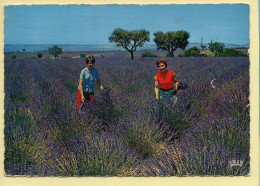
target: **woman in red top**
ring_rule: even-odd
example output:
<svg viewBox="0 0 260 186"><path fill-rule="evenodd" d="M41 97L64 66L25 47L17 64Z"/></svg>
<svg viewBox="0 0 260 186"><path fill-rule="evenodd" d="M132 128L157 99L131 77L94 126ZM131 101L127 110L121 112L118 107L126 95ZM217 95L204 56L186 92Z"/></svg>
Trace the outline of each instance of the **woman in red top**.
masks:
<svg viewBox="0 0 260 186"><path fill-rule="evenodd" d="M155 76L154 80L155 84L155 99L157 100L165 97L169 97L174 99L174 102L178 101L177 100L176 94L178 85L179 83L176 77L174 72L172 70L168 70L167 67L167 62L165 59L161 59L156 61L156 64L159 69L159 71Z"/></svg>

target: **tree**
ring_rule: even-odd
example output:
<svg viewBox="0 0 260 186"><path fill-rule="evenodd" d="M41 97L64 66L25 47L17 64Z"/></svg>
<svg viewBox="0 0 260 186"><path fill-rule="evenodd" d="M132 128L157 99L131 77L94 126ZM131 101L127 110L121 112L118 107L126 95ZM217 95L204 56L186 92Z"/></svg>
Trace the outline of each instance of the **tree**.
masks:
<svg viewBox="0 0 260 186"><path fill-rule="evenodd" d="M26 49L22 49L23 51L24 53Z"/></svg>
<svg viewBox="0 0 260 186"><path fill-rule="evenodd" d="M212 42L212 40L210 44L209 42L209 50L212 52L216 55L224 51L225 44L224 43L216 42Z"/></svg>
<svg viewBox="0 0 260 186"><path fill-rule="evenodd" d="M203 38L201 38L201 49L204 51L206 49L206 45L203 44Z"/></svg>
<svg viewBox="0 0 260 186"><path fill-rule="evenodd" d="M86 55L84 54L80 54L80 58L86 58Z"/></svg>
<svg viewBox="0 0 260 186"><path fill-rule="evenodd" d="M184 51L186 53L184 54L186 57L195 56L193 57L198 56L200 55L200 51L197 47L193 47Z"/></svg>
<svg viewBox="0 0 260 186"><path fill-rule="evenodd" d="M143 46L145 42L149 42L150 40L149 35L150 37L150 33L144 29L140 30L132 30L130 31L119 28L116 28L112 33L109 38L109 42L113 42L116 43L116 46L119 47L121 46L129 52L130 52L132 61L134 58L134 51L136 51L137 47L143 47Z"/></svg>
<svg viewBox="0 0 260 186"><path fill-rule="evenodd" d="M158 32L154 33L155 38L154 39L155 44L156 42L157 50L161 49L167 51L168 51L169 55L173 57L174 57L174 51L178 48L185 50L186 46L189 44L188 39L190 36L190 34L188 32L181 30L180 31L163 33L164 32Z"/></svg>
<svg viewBox="0 0 260 186"><path fill-rule="evenodd" d="M48 50L49 54L53 55L55 58L56 59L59 55L63 53L62 48L61 48L56 45L55 44L52 48L48 48Z"/></svg>
<svg viewBox="0 0 260 186"><path fill-rule="evenodd" d="M196 47L191 47L193 48L190 48L184 51L185 52L183 56L179 56L181 57L185 56L186 57L207 57L207 55L205 54L201 54L201 53L200 49Z"/></svg>
<svg viewBox="0 0 260 186"><path fill-rule="evenodd" d="M42 53L38 53L37 56L38 58L42 58L43 54Z"/></svg>

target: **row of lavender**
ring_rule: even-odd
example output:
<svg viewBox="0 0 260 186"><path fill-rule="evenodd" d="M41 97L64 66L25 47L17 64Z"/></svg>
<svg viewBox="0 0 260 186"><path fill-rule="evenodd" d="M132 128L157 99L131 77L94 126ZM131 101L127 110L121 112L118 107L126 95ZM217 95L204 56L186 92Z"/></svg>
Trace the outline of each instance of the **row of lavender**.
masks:
<svg viewBox="0 0 260 186"><path fill-rule="evenodd" d="M176 105L166 100L154 101L153 78L157 71L154 58L137 58L134 62L123 56L119 57L111 56L104 58L97 56L97 65L104 85L111 88L110 95L104 95L97 89L94 102L87 107L87 112L75 120L75 102L78 79L81 69L85 67L84 59L63 59L49 60L45 59L11 60L5 59L5 173L11 175L72 176L118 176L193 175L245 175L249 173L249 95L249 63L248 58L168 58L169 63L168 68L174 70L179 80L188 84L188 89L178 92L178 101ZM242 162L242 166L233 166L229 163L238 159Z"/></svg>

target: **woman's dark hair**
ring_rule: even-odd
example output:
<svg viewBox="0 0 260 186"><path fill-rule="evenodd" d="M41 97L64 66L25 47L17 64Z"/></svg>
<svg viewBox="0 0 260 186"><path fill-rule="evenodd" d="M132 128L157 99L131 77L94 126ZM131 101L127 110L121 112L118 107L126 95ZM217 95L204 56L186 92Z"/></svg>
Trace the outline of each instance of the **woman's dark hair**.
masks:
<svg viewBox="0 0 260 186"><path fill-rule="evenodd" d="M94 56L90 55L92 56L87 56L86 59L86 63L87 65L90 61L93 65L95 63L95 59Z"/></svg>
<svg viewBox="0 0 260 186"><path fill-rule="evenodd" d="M156 61L156 65L159 66L160 63L162 63L166 66L164 67L167 67L167 60L165 59L160 59Z"/></svg>

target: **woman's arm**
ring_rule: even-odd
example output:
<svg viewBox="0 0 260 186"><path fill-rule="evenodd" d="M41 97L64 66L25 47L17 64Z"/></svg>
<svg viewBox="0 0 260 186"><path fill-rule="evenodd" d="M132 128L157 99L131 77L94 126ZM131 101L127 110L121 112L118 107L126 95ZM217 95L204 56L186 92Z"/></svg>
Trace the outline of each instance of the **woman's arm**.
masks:
<svg viewBox="0 0 260 186"><path fill-rule="evenodd" d="M155 99L158 100L159 98L159 90L158 85L159 85L157 77L155 76L154 80L155 86L154 90L155 92Z"/></svg>
<svg viewBox="0 0 260 186"><path fill-rule="evenodd" d="M84 98L82 84L83 84L83 80L81 78L79 81L79 88L81 96L81 101L84 102L85 98Z"/></svg>
<svg viewBox="0 0 260 186"><path fill-rule="evenodd" d="M99 86L101 91L105 90L104 89L101 82L100 78L97 78L97 82Z"/></svg>
<svg viewBox="0 0 260 186"><path fill-rule="evenodd" d="M173 80L175 85L175 88L178 92L178 88L177 90L179 82L178 81L176 75L175 77L175 73L173 76Z"/></svg>

